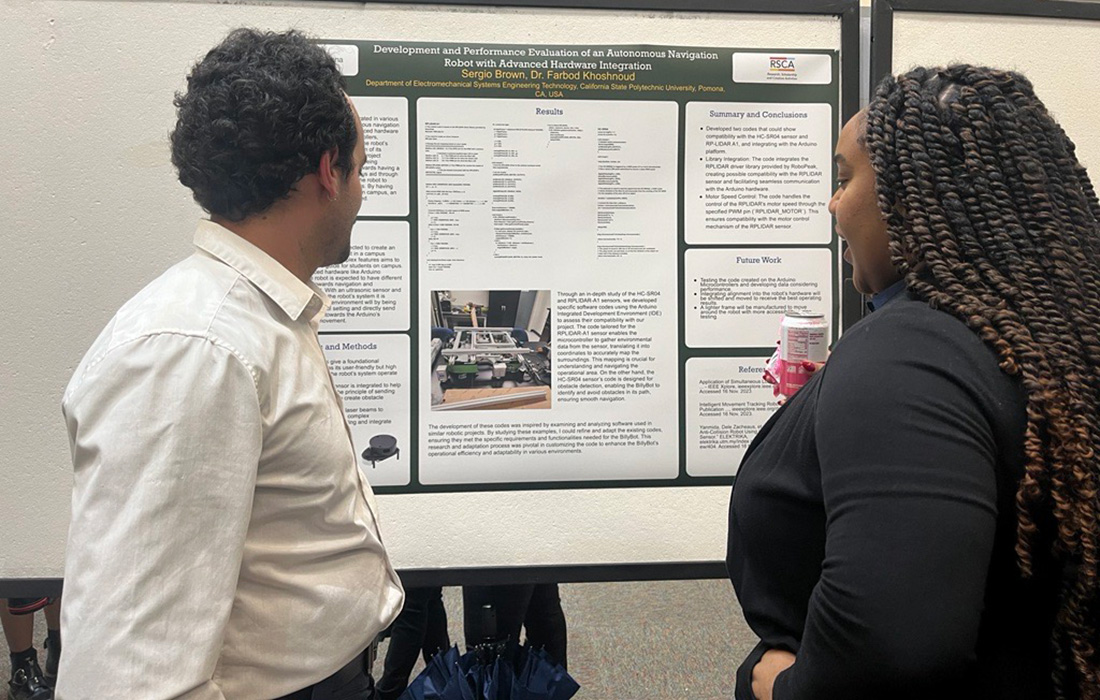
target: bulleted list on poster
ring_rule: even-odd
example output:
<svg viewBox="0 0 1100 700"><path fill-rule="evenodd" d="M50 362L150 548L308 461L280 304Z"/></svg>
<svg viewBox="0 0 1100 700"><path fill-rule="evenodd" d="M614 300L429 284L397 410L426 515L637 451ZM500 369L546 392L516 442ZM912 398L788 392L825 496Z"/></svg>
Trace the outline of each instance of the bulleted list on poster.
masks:
<svg viewBox="0 0 1100 700"><path fill-rule="evenodd" d="M695 102L686 105L684 239L691 247L684 254L684 286L685 344L690 348L758 349L765 354L774 348L785 313L820 313L835 324L836 261L828 245L834 241L827 204L830 196L833 107L827 103ZM733 476L755 434L778 408L771 386L763 381L763 357L694 357L686 365L686 472L690 477ZM736 54L749 79L767 80L766 64L751 54ZM812 69L813 80L825 81L826 65L818 61ZM806 65L801 56L796 65Z"/></svg>
<svg viewBox="0 0 1100 700"><path fill-rule="evenodd" d="M834 293L832 252L826 248L732 248L728 249L689 249L685 254L685 286L687 301L685 313L685 340L689 347L742 347L773 348L778 337L780 324L785 313L832 314Z"/></svg>
<svg viewBox="0 0 1100 700"><path fill-rule="evenodd" d="M831 170L832 108L827 104L791 104L694 102L686 107L685 168L685 240L691 244L721 243L734 244L829 243L832 239L827 203L830 196Z"/></svg>

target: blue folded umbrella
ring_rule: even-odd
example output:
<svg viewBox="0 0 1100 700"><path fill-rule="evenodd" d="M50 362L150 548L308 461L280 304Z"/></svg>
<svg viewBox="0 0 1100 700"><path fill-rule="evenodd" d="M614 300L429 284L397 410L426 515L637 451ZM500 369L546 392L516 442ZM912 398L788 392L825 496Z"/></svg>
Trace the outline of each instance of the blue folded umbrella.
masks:
<svg viewBox="0 0 1100 700"><path fill-rule="evenodd" d="M525 662L513 685L508 700L566 700L576 694L580 687L561 665L554 662L543 649L528 649Z"/></svg>
<svg viewBox="0 0 1100 700"><path fill-rule="evenodd" d="M490 661L473 652L459 656L457 646L437 654L419 676L413 680L399 700L567 700L577 693L580 687L573 678L542 649L535 650L526 645L521 649L510 643L505 650Z"/></svg>
<svg viewBox="0 0 1100 700"><path fill-rule="evenodd" d="M482 693L483 700L492 700L507 699L512 697L512 690L515 673L514 666L502 657L498 657L493 663Z"/></svg>
<svg viewBox="0 0 1100 700"><path fill-rule="evenodd" d="M459 667L460 655L456 646L439 653L431 659L424 671L410 684L400 700L476 700L471 696L464 695L462 691L466 684L463 671Z"/></svg>

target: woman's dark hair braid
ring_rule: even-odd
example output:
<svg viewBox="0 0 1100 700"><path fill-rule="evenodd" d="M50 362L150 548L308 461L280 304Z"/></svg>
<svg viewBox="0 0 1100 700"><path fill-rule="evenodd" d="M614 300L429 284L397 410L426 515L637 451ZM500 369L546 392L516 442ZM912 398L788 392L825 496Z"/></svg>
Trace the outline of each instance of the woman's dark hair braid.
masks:
<svg viewBox="0 0 1100 700"><path fill-rule="evenodd" d="M892 259L913 295L960 318L996 352L1003 372L1019 376L1027 395L1026 470L1017 493L1018 526L1017 551L1021 572L1030 578L1039 562L1054 562L1061 570L1060 598L1053 636L1056 696L1100 700L1100 655L1097 648L1100 595L1100 300L1100 202L1072 143L1035 94L1030 82L1018 73L961 65L940 69L920 69L883 81L867 111L864 140L875 172L879 206L887 222Z"/></svg>

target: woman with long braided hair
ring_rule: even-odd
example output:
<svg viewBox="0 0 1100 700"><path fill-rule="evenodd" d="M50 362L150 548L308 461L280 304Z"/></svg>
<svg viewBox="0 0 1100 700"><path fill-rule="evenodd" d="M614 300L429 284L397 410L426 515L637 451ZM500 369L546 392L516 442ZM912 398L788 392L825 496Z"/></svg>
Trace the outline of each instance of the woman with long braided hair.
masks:
<svg viewBox="0 0 1100 700"><path fill-rule="evenodd" d="M737 699L954 698L1100 700L1100 299L1100 202L1073 145L1021 74L971 66L916 70L882 82L870 106L844 126L836 151L839 187L830 203L858 287L875 312L851 328L838 343L829 361L764 427L742 463L731 501L728 568L749 623L762 640L737 671Z"/></svg>

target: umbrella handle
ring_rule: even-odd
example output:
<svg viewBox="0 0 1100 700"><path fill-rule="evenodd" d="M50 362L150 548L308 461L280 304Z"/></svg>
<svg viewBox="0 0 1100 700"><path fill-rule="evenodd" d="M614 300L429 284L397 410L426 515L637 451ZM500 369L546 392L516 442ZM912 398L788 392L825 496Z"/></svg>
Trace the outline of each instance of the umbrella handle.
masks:
<svg viewBox="0 0 1100 700"><path fill-rule="evenodd" d="M491 603L486 603L479 608L475 620L475 625L472 636L476 645L499 642L498 629L498 620L496 611Z"/></svg>

